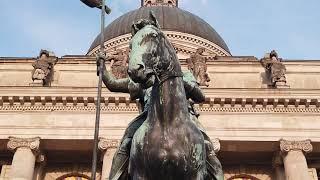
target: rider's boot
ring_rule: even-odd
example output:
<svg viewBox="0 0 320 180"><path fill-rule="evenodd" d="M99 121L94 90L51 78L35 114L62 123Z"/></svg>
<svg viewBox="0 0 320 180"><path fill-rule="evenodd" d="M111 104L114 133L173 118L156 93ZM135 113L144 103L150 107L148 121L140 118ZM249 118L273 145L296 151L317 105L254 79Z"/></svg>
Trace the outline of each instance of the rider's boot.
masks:
<svg viewBox="0 0 320 180"><path fill-rule="evenodd" d="M110 180L127 180L128 178L128 169L130 148L129 148L131 145L131 138L126 138L121 144L113 158L111 169L109 177Z"/></svg>
<svg viewBox="0 0 320 180"><path fill-rule="evenodd" d="M207 178L204 180L224 180L224 176L222 168L222 166L215 153L214 150L212 143L208 140L205 140L206 152L206 157L208 174Z"/></svg>

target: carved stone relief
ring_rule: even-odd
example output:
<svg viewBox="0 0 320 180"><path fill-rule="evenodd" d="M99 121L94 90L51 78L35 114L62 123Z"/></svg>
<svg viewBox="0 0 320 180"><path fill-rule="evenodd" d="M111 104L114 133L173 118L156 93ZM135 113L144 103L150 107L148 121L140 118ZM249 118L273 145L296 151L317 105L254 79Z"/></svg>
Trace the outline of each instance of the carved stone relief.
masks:
<svg viewBox="0 0 320 180"><path fill-rule="evenodd" d="M313 147L310 140L300 141L289 141L282 139L280 141L280 148L281 152L288 153L286 152L298 150L299 151L303 151L304 153L308 153L312 151L313 149Z"/></svg>
<svg viewBox="0 0 320 180"><path fill-rule="evenodd" d="M125 50L127 51L120 50L116 50L116 52L107 57L107 61L108 60L112 63L110 63L112 74L118 79L122 78L126 78L128 76L127 73L128 65L129 53L129 49Z"/></svg>
<svg viewBox="0 0 320 180"><path fill-rule="evenodd" d="M188 67L188 68L193 74L200 86L209 86L208 82L210 82L210 80L209 76L207 72L207 63L206 65L207 60L205 55L203 54L205 50L204 48L198 48L194 54L193 53L189 59L187 59Z"/></svg>
<svg viewBox="0 0 320 180"><path fill-rule="evenodd" d="M23 138L9 137L9 142L8 140L7 147L8 149L13 151L17 149L18 148L29 148L35 152L37 152L39 151L40 139L39 137L33 138Z"/></svg>

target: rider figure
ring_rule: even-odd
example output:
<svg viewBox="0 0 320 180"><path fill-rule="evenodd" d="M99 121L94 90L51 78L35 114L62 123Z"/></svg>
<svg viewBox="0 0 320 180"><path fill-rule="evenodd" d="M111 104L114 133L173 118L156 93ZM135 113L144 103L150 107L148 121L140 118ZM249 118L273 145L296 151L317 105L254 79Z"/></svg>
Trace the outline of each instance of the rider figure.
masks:
<svg viewBox="0 0 320 180"><path fill-rule="evenodd" d="M109 180L123 180L128 179L128 166L131 144L132 139L136 131L142 124L146 120L148 111L149 103L151 92L152 87L145 89L143 84L133 82L130 78L117 79L108 71L104 65L103 77L103 81L107 88L112 92L118 92L129 93L132 100L139 99L142 108L141 112L128 126L121 141L121 143L117 151L114 156L110 173ZM204 131L204 129L198 120L198 115L193 108L193 104L189 102L189 113L203 135L205 140L208 173L211 175L206 178L206 180L223 180L223 174L221 165L214 151L213 145L210 139ZM186 94L186 98L191 100L197 103L201 103L206 99L200 88L193 75L190 71L188 71L183 73L183 78L184 86ZM138 29L142 28L147 24L147 20L143 20L141 25ZM104 56L100 55L98 57L97 64L99 67L100 58L107 60Z"/></svg>

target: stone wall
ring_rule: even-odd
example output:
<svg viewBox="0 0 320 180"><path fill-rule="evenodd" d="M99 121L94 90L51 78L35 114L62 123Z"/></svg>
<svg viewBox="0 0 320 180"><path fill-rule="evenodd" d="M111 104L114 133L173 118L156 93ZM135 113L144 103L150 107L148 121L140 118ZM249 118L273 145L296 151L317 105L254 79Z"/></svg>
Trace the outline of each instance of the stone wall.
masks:
<svg viewBox="0 0 320 180"><path fill-rule="evenodd" d="M262 179L272 178L277 171L272 167L273 154L281 151L285 152L281 158L279 172L290 174L296 170L285 162L292 161L302 162L301 169L307 173L307 168L319 168L320 140L319 134L320 130L320 61L285 61L288 88L280 89L270 87L265 74L265 70L257 59L253 57L218 57L217 59L208 61L208 71L211 81L209 87L202 87L207 99L204 103L194 105L201 115L199 119L212 139L218 139L220 152L218 154L226 168L226 178L238 177L236 173L241 170L251 176ZM95 114L96 91L97 81L95 60L93 57L77 56L71 57L67 56L60 59L58 63L54 68L54 77L50 87L34 87L31 79L32 63L35 59L30 58L10 59L0 59L0 150L5 155L10 157L14 154L14 167L22 166L17 159L27 154L30 159L30 164L34 164L36 173L39 165L37 161L38 154L32 154L34 149L18 151L19 147L11 148L12 153L8 151L7 146L10 136L19 137L23 143L28 138L40 137L40 147L35 151L51 153L68 151L76 149L80 152L90 151L93 134ZM127 125L138 113L137 102L130 100L128 94L110 92L104 87L102 95L102 107L100 136L117 143L120 140ZM311 143L313 148L308 154L299 145L292 145L294 151L300 151L296 154L280 149L281 139L285 139L292 143L306 141ZM114 143L106 143L105 147L101 146L103 164L101 168L108 170L115 147ZM234 162L228 159L229 155L235 156L236 166L245 168L236 169ZM186 61L181 59L182 69L187 69ZM2 172L8 171L8 166L3 165ZM260 170L256 168L250 169L248 165L255 167L265 167ZM248 159L241 159L244 152ZM310 174L316 174L315 169L313 169ZM254 158L256 162L250 161L250 158ZM253 176L254 172L259 175ZM61 170L60 174L66 172ZM25 148L25 143L21 145Z"/></svg>

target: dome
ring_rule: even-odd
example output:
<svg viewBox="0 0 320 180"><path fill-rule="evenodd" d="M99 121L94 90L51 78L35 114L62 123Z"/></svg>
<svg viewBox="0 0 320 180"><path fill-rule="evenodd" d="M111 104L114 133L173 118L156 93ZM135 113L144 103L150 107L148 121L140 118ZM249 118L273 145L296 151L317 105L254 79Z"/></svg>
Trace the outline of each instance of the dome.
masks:
<svg viewBox="0 0 320 180"><path fill-rule="evenodd" d="M149 17L149 11L152 10L155 14L158 19L160 25L162 30L167 31L173 31L190 34L196 36L200 37L209 41L220 47L222 49L230 54L229 48L219 34L206 22L202 19L195 15L189 12L176 7L160 6L152 6L150 7L142 7L136 10L127 13L118 18L110 24L104 29L104 42L120 36L126 34L131 33L131 25L140 19ZM100 45L100 34L94 41L88 51L88 53Z"/></svg>

